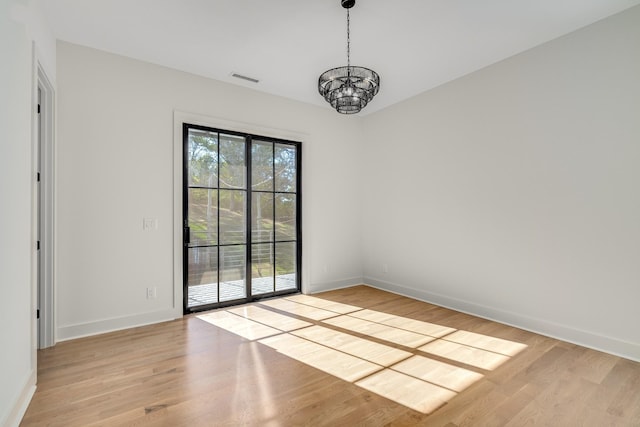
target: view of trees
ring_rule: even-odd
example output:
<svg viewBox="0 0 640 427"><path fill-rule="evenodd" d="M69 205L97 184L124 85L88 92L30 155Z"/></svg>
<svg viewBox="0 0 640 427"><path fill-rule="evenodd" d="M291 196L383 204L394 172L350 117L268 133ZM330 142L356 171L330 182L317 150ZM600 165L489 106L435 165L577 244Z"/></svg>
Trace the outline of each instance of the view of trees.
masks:
<svg viewBox="0 0 640 427"><path fill-rule="evenodd" d="M189 285L211 283L217 281L217 271L220 267L220 281L244 280L244 272L246 244L251 243L252 264L251 273L253 279L274 277L274 269L276 276L296 274L296 166L296 147L291 145L258 140L251 142L251 165L248 169L246 154L246 142L244 137L190 128L187 143L188 169L188 223L190 228ZM246 237L247 203L251 203L251 238ZM251 176L251 189L247 188L247 170ZM213 246L218 246L218 250L211 250Z"/></svg>

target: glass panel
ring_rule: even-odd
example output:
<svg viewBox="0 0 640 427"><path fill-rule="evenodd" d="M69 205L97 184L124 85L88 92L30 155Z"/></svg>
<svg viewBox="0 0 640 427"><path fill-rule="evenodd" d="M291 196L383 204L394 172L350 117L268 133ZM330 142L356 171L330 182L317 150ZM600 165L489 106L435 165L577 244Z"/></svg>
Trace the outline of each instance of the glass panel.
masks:
<svg viewBox="0 0 640 427"><path fill-rule="evenodd" d="M218 190L196 189L188 189L188 199L189 203L188 210L188 221L191 232L190 239L190 246L213 245L217 245L217 197Z"/></svg>
<svg viewBox="0 0 640 427"><path fill-rule="evenodd" d="M275 191L288 192L296 192L296 148L291 146L280 144L275 144L275 155L274 159L275 169Z"/></svg>
<svg viewBox="0 0 640 427"><path fill-rule="evenodd" d="M269 191L273 191L273 143L268 142L254 141L252 144L252 190Z"/></svg>
<svg viewBox="0 0 640 427"><path fill-rule="evenodd" d="M275 194L275 234L276 240L296 240L296 194Z"/></svg>
<svg viewBox="0 0 640 427"><path fill-rule="evenodd" d="M252 246L252 294L254 295L272 292L274 291L273 268L273 244L256 244Z"/></svg>
<svg viewBox="0 0 640 427"><path fill-rule="evenodd" d="M245 255L246 245L236 245L234 246L220 246L220 301L227 301L246 297L245 270L246 259Z"/></svg>
<svg viewBox="0 0 640 427"><path fill-rule="evenodd" d="M246 174L245 151L245 139L242 137L220 134L219 158L220 166L220 188L246 188Z"/></svg>
<svg viewBox="0 0 640 427"><path fill-rule="evenodd" d="M273 207L273 202L274 198L273 193L252 193L252 242L267 242L274 241L274 230Z"/></svg>
<svg viewBox="0 0 640 427"><path fill-rule="evenodd" d="M218 134L215 132L211 132L193 129L190 128L188 138L188 159L189 163L188 168L189 172L188 185L193 186L209 187L213 188L217 187L218 161Z"/></svg>
<svg viewBox="0 0 640 427"><path fill-rule="evenodd" d="M217 247L203 247L199 248L188 248L188 275L187 279L188 289L188 307L191 307L205 304L216 303L218 300L218 288L217 284L218 262L217 257L218 251Z"/></svg>
<svg viewBox="0 0 640 427"><path fill-rule="evenodd" d="M245 221L246 203L246 192L237 190L219 190L220 194L220 219L219 217L220 244L241 244L246 242L246 225Z"/></svg>
<svg viewBox="0 0 640 427"><path fill-rule="evenodd" d="M276 285L276 291L296 288L296 242L287 242L283 243L275 243Z"/></svg>

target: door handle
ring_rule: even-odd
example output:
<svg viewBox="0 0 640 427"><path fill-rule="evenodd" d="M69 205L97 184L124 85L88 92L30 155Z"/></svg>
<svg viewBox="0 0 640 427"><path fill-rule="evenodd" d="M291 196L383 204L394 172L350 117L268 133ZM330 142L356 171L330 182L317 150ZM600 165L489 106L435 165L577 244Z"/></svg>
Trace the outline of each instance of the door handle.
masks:
<svg viewBox="0 0 640 427"><path fill-rule="evenodd" d="M187 246L189 243L190 245L190 227L184 227L184 232L183 241L185 246Z"/></svg>

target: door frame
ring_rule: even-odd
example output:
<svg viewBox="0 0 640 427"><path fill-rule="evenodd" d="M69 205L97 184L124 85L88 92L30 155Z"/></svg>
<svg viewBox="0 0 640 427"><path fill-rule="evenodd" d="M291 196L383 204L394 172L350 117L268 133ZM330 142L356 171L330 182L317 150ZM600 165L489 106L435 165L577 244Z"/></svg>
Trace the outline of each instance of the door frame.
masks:
<svg viewBox="0 0 640 427"><path fill-rule="evenodd" d="M36 248L34 281L35 285L34 300L36 319L36 347L40 349L50 347L56 344L55 329L55 284L54 280L55 252L55 99L55 89L39 61L34 61L37 65L35 70L33 119L34 125L34 147L33 170L34 188L33 209L35 233L34 237Z"/></svg>
<svg viewBox="0 0 640 427"><path fill-rule="evenodd" d="M183 306L184 315L228 306L243 304L264 299L301 292L302 236L301 203L302 199L301 176L302 172L301 161L302 151L301 142L227 129L216 128L185 122L182 126L183 132L183 209L182 213L183 233ZM188 239L189 230L187 217L189 205L187 197L189 185L187 177L189 172L188 155L188 129L196 129L201 131L214 132L219 135L230 135L243 138L245 146L244 151L246 167L245 206L245 217L246 239L243 245L245 249L245 297L236 299L220 301L219 296L218 301L188 308L188 266L189 252ZM274 288L273 292L252 295L252 246L253 246L251 229L252 213L252 190L251 186L252 166L252 145L254 139L258 141L272 143L275 150L275 144L280 144L295 147L296 153L296 192L296 232L295 245L296 260L295 264L296 278L296 288L277 291L275 278L276 272L274 263ZM219 269L219 253L221 246L218 241L217 249ZM278 243L275 239L272 243L276 247ZM220 283L218 282L218 296L220 292ZM217 185L215 189L219 191L221 187ZM274 195L277 193L274 188Z"/></svg>
<svg viewBox="0 0 640 427"><path fill-rule="evenodd" d="M173 143L173 238L174 245L173 256L173 284L174 288L173 309L174 316L178 318L184 316L183 309L184 294L183 287L183 223L182 219L183 199L183 122L218 129L228 129L238 132L259 135L267 135L273 138L286 140L297 141L306 146L309 135L298 131L274 128L262 126L194 113L174 110L173 119L174 126ZM305 207L308 202L308 198L302 198L301 213L299 220L301 224L301 232L304 237L302 245L302 252L300 276L300 289L302 293L309 293L310 275L310 244L311 240L307 231L305 217L308 211ZM305 170L306 160L309 150L302 149L301 170ZM305 193L306 180L302 180L300 194Z"/></svg>

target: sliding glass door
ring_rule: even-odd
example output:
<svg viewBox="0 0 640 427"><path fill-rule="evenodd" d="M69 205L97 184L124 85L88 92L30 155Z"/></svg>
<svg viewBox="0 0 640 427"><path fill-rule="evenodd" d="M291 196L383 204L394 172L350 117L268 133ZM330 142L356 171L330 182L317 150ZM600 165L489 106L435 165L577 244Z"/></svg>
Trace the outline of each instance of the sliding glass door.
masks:
<svg viewBox="0 0 640 427"><path fill-rule="evenodd" d="M188 124L184 124L183 214L184 226L183 244L184 292L184 313L250 301L258 298L300 291L301 236L300 229L300 143L221 130Z"/></svg>

